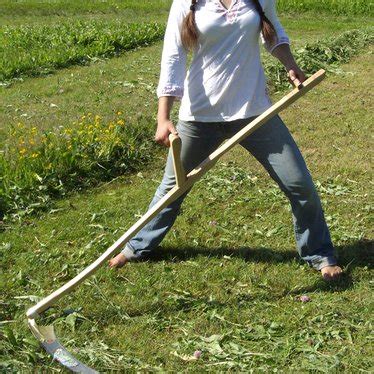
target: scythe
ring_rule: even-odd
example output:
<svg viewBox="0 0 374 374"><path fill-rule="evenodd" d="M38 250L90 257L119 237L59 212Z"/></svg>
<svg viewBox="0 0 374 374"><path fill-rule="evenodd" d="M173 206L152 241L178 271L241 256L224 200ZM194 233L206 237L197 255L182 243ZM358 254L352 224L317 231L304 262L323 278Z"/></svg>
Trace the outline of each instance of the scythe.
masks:
<svg viewBox="0 0 374 374"><path fill-rule="evenodd" d="M120 251L129 240L155 216L162 210L188 190L211 169L222 156L274 116L286 108L313 88L325 78L325 70L320 70L308 79L300 86L294 89L262 114L255 119L214 151L200 164L187 175L184 171L180 159L181 140L177 135L170 135L170 141L173 155L176 184L169 192L131 227L95 261L67 283L43 299L27 311L28 324L32 332L48 353L69 370L82 373L96 373L96 371L88 367L79 361L62 346L56 337L52 326L38 326L35 320L48 308L54 304L63 296L69 293L98 269L107 260Z"/></svg>

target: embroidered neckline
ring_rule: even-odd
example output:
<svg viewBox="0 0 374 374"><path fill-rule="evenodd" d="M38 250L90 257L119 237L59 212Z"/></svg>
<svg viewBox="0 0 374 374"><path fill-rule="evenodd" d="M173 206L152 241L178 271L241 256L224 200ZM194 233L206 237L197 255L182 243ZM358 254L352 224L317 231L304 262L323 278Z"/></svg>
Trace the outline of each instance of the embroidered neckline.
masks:
<svg viewBox="0 0 374 374"><path fill-rule="evenodd" d="M223 0L217 0L220 6L227 12L233 11L232 10L234 6L236 2L237 4L237 0L231 0L230 6L227 8L223 2L221 1Z"/></svg>
<svg viewBox="0 0 374 374"><path fill-rule="evenodd" d="M241 0L231 0L231 3L229 8L226 8L220 0L217 0L220 4L223 9L225 9L226 20L231 24L235 23L235 22L237 19L239 8L241 4Z"/></svg>

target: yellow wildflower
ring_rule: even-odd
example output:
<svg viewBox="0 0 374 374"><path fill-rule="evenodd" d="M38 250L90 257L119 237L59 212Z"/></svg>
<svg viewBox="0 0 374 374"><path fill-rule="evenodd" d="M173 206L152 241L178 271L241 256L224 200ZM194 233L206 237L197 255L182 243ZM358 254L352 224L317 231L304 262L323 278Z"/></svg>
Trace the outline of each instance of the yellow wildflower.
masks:
<svg viewBox="0 0 374 374"><path fill-rule="evenodd" d="M37 152L34 153L30 156L33 158L37 158L39 155L39 153Z"/></svg>
<svg viewBox="0 0 374 374"><path fill-rule="evenodd" d="M117 124L123 126L124 125L124 121L123 120L119 120L118 119Z"/></svg>
<svg viewBox="0 0 374 374"><path fill-rule="evenodd" d="M23 155L28 151L24 148L23 148L18 152L22 155Z"/></svg>
<svg viewBox="0 0 374 374"><path fill-rule="evenodd" d="M122 115L122 113L123 112L119 111L117 113L118 116Z"/></svg>

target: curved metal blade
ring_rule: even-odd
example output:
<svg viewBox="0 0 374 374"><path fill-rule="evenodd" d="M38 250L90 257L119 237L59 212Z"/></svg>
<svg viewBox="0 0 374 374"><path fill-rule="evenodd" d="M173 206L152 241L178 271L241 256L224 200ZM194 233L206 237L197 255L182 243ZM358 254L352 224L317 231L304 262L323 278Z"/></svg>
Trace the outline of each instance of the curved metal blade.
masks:
<svg viewBox="0 0 374 374"><path fill-rule="evenodd" d="M77 359L70 353L67 350L59 341L56 336L52 325L46 326L38 326L34 319L28 319L28 323L31 330L34 336L38 339L45 350L52 356L54 360L58 362L70 371L79 373L88 374L94 374L98 373L98 372L90 368L81 362Z"/></svg>

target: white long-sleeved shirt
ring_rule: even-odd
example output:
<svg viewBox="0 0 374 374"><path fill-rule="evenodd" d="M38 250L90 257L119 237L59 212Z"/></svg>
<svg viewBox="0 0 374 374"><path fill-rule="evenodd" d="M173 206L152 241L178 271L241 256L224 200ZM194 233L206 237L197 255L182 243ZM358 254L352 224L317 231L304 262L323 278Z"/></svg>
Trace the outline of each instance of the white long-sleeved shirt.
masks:
<svg viewBox="0 0 374 374"><path fill-rule="evenodd" d="M206 122L229 121L258 115L270 107L271 103L266 90L266 79L260 59L260 17L255 8L252 0L232 0L231 6L227 10L219 0L199 0L196 6L195 19L199 35L198 45L194 51L191 63L187 71L187 52L182 44L180 33L183 20L190 10L191 0L174 0L171 7L164 40L159 83L157 89L157 96L174 96L181 99L179 118L186 121L199 121ZM266 49L271 53L279 44L289 44L289 39L278 19L276 13L275 0L259 0L266 15L273 24L277 34L277 41L272 45L266 44L262 36L261 37Z"/></svg>

